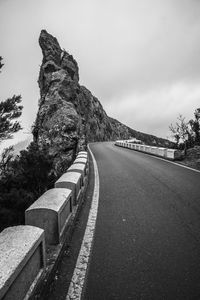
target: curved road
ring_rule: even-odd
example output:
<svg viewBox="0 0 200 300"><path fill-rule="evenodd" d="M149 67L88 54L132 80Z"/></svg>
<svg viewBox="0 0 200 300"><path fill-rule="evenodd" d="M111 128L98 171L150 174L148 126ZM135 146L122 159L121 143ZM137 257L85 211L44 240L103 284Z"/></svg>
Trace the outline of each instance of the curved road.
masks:
<svg viewBox="0 0 200 300"><path fill-rule="evenodd" d="M91 145L91 149L96 159L98 167L100 180L100 192L99 207L92 253L85 288L83 300L152 299L200 299L200 173L176 165L139 152L117 147L112 143L96 143Z"/></svg>

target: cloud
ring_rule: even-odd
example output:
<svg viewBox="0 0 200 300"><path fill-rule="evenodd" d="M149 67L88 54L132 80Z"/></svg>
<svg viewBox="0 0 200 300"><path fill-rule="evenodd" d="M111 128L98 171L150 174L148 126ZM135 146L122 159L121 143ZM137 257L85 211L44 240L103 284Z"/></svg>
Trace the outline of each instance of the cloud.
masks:
<svg viewBox="0 0 200 300"><path fill-rule="evenodd" d="M30 128L36 116L39 93L37 82L42 55L38 43L39 34L41 29L45 28L58 39L61 46L74 55L79 65L81 82L97 96L110 115L138 130L165 136L169 125L179 112L192 117L193 110L198 106L200 74L200 62L199 58L200 48L199 34L200 30L200 2L196 0L100 0L67 0L58 0L60 1L46 0L36 2L29 0L0 1L0 34L1 54L4 58L5 65L0 76L1 94L1 100L13 94L22 94L24 107L23 122L24 126Z"/></svg>
<svg viewBox="0 0 200 300"><path fill-rule="evenodd" d="M151 89L144 92L134 92L125 96L122 102L118 99L113 98L111 102L106 104L106 111L115 118L119 118L123 122L137 130L163 137L170 137L169 126L171 123L175 123L179 114L185 116L188 122L193 116L195 109L200 106L200 85L197 83L186 84L185 82L178 82L172 85L165 86L155 89Z"/></svg>

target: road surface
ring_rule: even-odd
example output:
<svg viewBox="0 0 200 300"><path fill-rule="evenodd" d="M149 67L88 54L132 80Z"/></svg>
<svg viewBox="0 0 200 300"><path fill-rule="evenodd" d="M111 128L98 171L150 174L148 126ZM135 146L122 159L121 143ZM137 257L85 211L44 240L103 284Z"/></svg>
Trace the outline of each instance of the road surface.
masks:
<svg viewBox="0 0 200 300"><path fill-rule="evenodd" d="M100 192L98 213L91 257L85 282L85 287L82 299L87 300L112 300L143 299L147 300L200 299L200 173L185 168L143 153L118 147L111 143L93 143L91 149L97 162L100 182ZM48 298L57 300L66 299L66 294L64 286L66 281L65 275L58 274L58 278ZM63 258L61 270L66 269Z"/></svg>
<svg viewBox="0 0 200 300"><path fill-rule="evenodd" d="M114 146L113 143L101 143L90 146L98 164L100 183L100 192L99 207L92 255L87 278L84 300L147 299L200 299L200 173L187 169L139 152Z"/></svg>

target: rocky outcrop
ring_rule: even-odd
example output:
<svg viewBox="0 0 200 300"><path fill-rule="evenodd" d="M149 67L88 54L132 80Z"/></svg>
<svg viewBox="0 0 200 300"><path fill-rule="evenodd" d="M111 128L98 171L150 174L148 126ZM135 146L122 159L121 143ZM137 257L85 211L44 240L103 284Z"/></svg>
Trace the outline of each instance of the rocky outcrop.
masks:
<svg viewBox="0 0 200 300"><path fill-rule="evenodd" d="M96 97L94 97L88 89L79 85L79 72L78 65L72 55L61 49L56 38L51 35L42 29L39 39L39 43L43 54L43 59L38 80L40 91L40 96L39 109L33 131L34 139L40 146L48 146L49 151L55 158L55 168L59 170L68 166L79 150L85 149L88 142L97 141L104 141L120 139L127 139L131 137L135 137L143 140L150 144L154 143L162 145L169 142L162 139L135 131L114 119L108 117L101 104Z"/></svg>

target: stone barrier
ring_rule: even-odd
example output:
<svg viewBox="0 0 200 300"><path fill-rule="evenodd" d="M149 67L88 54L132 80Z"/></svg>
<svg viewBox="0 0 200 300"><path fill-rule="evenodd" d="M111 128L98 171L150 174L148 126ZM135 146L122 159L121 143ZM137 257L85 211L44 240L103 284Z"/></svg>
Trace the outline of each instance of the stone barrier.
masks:
<svg viewBox="0 0 200 300"><path fill-rule="evenodd" d="M28 299L29 294L33 291L46 266L45 251L44 230L36 227L22 225L24 226L15 226L4 229L0 234L0 299L5 300L17 300Z"/></svg>
<svg viewBox="0 0 200 300"><path fill-rule="evenodd" d="M181 152L175 149L167 149L167 158L172 160L181 159Z"/></svg>
<svg viewBox="0 0 200 300"><path fill-rule="evenodd" d="M167 148L158 148L158 155L162 157L167 157Z"/></svg>
<svg viewBox="0 0 200 300"><path fill-rule="evenodd" d="M179 160L182 158L182 154L180 150L175 149L171 149L160 147L151 146L138 144L134 144L130 142L126 141L117 141L116 140L115 145L130 149L139 151L151 154L157 156L158 156L172 160Z"/></svg>
<svg viewBox="0 0 200 300"><path fill-rule="evenodd" d="M88 155L86 151L86 153L82 153L81 151L81 153L79 152L76 157L77 159L79 157L88 158Z"/></svg>
<svg viewBox="0 0 200 300"><path fill-rule="evenodd" d="M136 144L136 148L135 149L139 151L140 149L140 145L138 144Z"/></svg>
<svg viewBox="0 0 200 300"><path fill-rule="evenodd" d="M88 158L88 156L84 154L78 154L76 158L76 159L81 158L89 159Z"/></svg>
<svg viewBox="0 0 200 300"><path fill-rule="evenodd" d="M67 172L77 172L81 173L81 174L83 178L84 179L87 173L86 165L81 163L74 163L76 164L72 164L68 169Z"/></svg>
<svg viewBox="0 0 200 300"><path fill-rule="evenodd" d="M87 163L87 158L79 157L78 157L74 160L73 164L78 163L88 164Z"/></svg>
<svg viewBox="0 0 200 300"><path fill-rule="evenodd" d="M82 151L78 152L78 155L77 156L81 155L85 155L88 156L88 155L87 151Z"/></svg>
<svg viewBox="0 0 200 300"><path fill-rule="evenodd" d="M72 166L59 178L55 184L55 188L49 190L45 193L28 208L25 212L25 221L26 225L20 226L16 226L7 228L0 233L0 300L15 300L28 299L34 290L40 278L42 279L52 268L48 265L46 269L45 241L49 249L55 249L51 252L47 251L48 260L48 264L53 260L57 259L60 252L63 247L66 234L68 235L71 224L75 221L79 208L80 199L82 199L86 187L87 177L89 171L88 154L86 151L80 151L77 156Z"/></svg>
<svg viewBox="0 0 200 300"><path fill-rule="evenodd" d="M151 147L146 145L145 146L145 152L150 153L151 151Z"/></svg>
<svg viewBox="0 0 200 300"><path fill-rule="evenodd" d="M167 158L172 159L174 158L174 150L168 149L167 150Z"/></svg>
<svg viewBox="0 0 200 300"><path fill-rule="evenodd" d="M45 240L47 244L56 244L60 243L64 231L67 225L69 219L72 212L72 191L69 189L59 188L55 188L47 191L37 200L25 211L25 224L35 226L44 229L45 233Z"/></svg>
<svg viewBox="0 0 200 300"><path fill-rule="evenodd" d="M76 163L72 165L68 168L67 172L77 172L81 174L82 182L83 182L83 186L86 186L87 176L88 170L88 166L87 168L86 164L80 163Z"/></svg>
<svg viewBox="0 0 200 300"><path fill-rule="evenodd" d="M151 154L157 155L158 153L158 148L156 147L151 147Z"/></svg>
<svg viewBox="0 0 200 300"><path fill-rule="evenodd" d="M145 145L141 145L140 147L140 151L145 152Z"/></svg>
<svg viewBox="0 0 200 300"><path fill-rule="evenodd" d="M83 182L81 174L78 172L68 172L64 174L56 181L55 186L55 188L64 188L71 189L72 191L72 200L73 206L76 206L78 203L81 196L81 194L83 186Z"/></svg>

